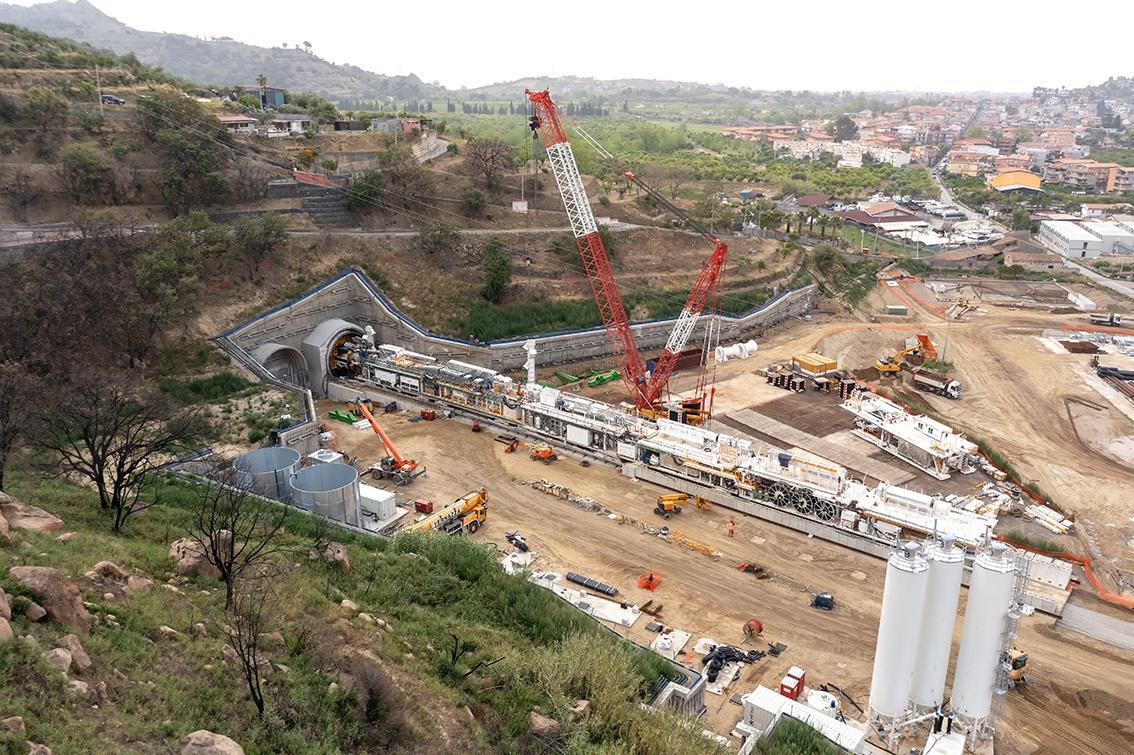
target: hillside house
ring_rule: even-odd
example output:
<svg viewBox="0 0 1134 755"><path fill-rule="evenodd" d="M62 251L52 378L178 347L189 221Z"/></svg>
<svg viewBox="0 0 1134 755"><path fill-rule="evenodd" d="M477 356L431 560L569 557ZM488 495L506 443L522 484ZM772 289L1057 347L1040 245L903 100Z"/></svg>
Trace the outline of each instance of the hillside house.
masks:
<svg viewBox="0 0 1134 755"><path fill-rule="evenodd" d="M228 132L236 134L254 134L260 123L256 118L241 114L221 114L216 116L218 121L223 125Z"/></svg>
<svg viewBox="0 0 1134 755"><path fill-rule="evenodd" d="M307 130L312 130L315 126L315 121L311 116L302 114L279 114L272 117L271 124L273 129L290 134L299 134Z"/></svg>

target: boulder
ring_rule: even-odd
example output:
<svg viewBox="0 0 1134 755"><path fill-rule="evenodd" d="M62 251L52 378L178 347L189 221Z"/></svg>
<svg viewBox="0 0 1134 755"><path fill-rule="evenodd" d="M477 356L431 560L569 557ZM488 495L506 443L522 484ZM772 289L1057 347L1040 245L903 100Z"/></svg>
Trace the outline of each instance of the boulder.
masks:
<svg viewBox="0 0 1134 755"><path fill-rule="evenodd" d="M258 640L261 645L267 647L284 648L286 644L283 635L278 631L274 631L260 634Z"/></svg>
<svg viewBox="0 0 1134 755"><path fill-rule="evenodd" d="M584 699L577 699L571 707L571 711L574 718L582 718L589 714L591 708L591 704L590 700Z"/></svg>
<svg viewBox="0 0 1134 755"><path fill-rule="evenodd" d="M201 622L196 622L193 627L193 633L195 636L202 637L207 636L207 629L205 624Z"/></svg>
<svg viewBox="0 0 1134 755"><path fill-rule="evenodd" d="M45 610L48 618L73 629L82 636L89 635L92 618L83 606L81 596L75 584L59 570L49 567L27 566L12 567L8 573L10 579L35 594Z"/></svg>
<svg viewBox="0 0 1134 755"><path fill-rule="evenodd" d="M65 532L54 539L59 542L71 542L76 540L80 538L79 533L71 531Z"/></svg>
<svg viewBox="0 0 1134 755"><path fill-rule="evenodd" d="M95 692L97 700L97 704L102 705L110 702L110 698L107 684L103 681L101 681L96 684Z"/></svg>
<svg viewBox="0 0 1134 755"><path fill-rule="evenodd" d="M194 574L213 579L219 578L220 574L216 567L211 564L206 557L205 549L198 541L192 538L182 538L172 544L169 551L169 557L176 562L175 570L181 574Z"/></svg>
<svg viewBox="0 0 1134 755"><path fill-rule="evenodd" d="M376 621L375 617L369 613L362 612L358 614L357 618L362 621L369 623L375 623Z"/></svg>
<svg viewBox="0 0 1134 755"><path fill-rule="evenodd" d="M204 730L198 730L188 735L183 742L181 755L243 755L244 751L242 747L229 737Z"/></svg>
<svg viewBox="0 0 1134 755"><path fill-rule="evenodd" d="M153 588L154 582L147 578L136 576L129 576L123 591L127 593L146 592Z"/></svg>
<svg viewBox="0 0 1134 755"><path fill-rule="evenodd" d="M11 716L0 720L0 727L8 731L21 735L26 734L26 726L23 718L18 716Z"/></svg>
<svg viewBox="0 0 1134 755"><path fill-rule="evenodd" d="M11 618L11 602L9 597L1 587L0 590L0 618L9 619Z"/></svg>
<svg viewBox="0 0 1134 755"><path fill-rule="evenodd" d="M69 634L64 637L64 643L71 655L73 663L80 669L85 669L90 667L91 663L90 657L85 651L78 636L73 634Z"/></svg>
<svg viewBox="0 0 1134 755"><path fill-rule="evenodd" d="M230 644L225 644L222 648L222 660L225 664L232 665L237 665L240 661L239 656L234 648Z"/></svg>
<svg viewBox="0 0 1134 755"><path fill-rule="evenodd" d="M97 563L85 576L92 579L110 579L122 581L129 577L129 572L119 565L111 561L105 560Z"/></svg>
<svg viewBox="0 0 1134 755"><path fill-rule="evenodd" d="M0 645L4 644L10 641L15 637L7 618L0 618Z"/></svg>
<svg viewBox="0 0 1134 755"><path fill-rule="evenodd" d="M0 514L0 545L11 545L12 541L11 538L9 525L6 519Z"/></svg>
<svg viewBox="0 0 1134 755"><path fill-rule="evenodd" d="M341 607L349 611L358 611L358 604L348 599L343 599L340 604Z"/></svg>
<svg viewBox="0 0 1134 755"><path fill-rule="evenodd" d="M323 554L323 559L330 563L337 564L343 572L349 572L350 566L346 548L343 544L335 542L330 542L326 547Z"/></svg>
<svg viewBox="0 0 1134 755"><path fill-rule="evenodd" d="M37 622L44 618L47 614L46 610L40 605L32 601L28 601L28 603L24 610L25 617L34 622Z"/></svg>
<svg viewBox="0 0 1134 755"><path fill-rule="evenodd" d="M170 640L177 640L183 637L182 633L166 625L161 625L159 628L159 632L162 638Z"/></svg>
<svg viewBox="0 0 1134 755"><path fill-rule="evenodd" d="M557 721L537 711L534 710L530 712L528 734L539 738L550 739L557 737L560 732L560 726Z"/></svg>
<svg viewBox="0 0 1134 755"><path fill-rule="evenodd" d="M25 741L25 746L28 747L28 751L27 755L52 755L52 750L45 745L28 741Z"/></svg>
<svg viewBox="0 0 1134 755"><path fill-rule="evenodd" d="M70 692L76 695L87 699L91 699L91 691L90 686L86 681L72 679L68 681L67 687Z"/></svg>
<svg viewBox="0 0 1134 755"><path fill-rule="evenodd" d="M49 665L65 674L70 668L72 661L71 653L67 650L62 648L56 648L42 653L41 656Z"/></svg>
<svg viewBox="0 0 1134 755"><path fill-rule="evenodd" d="M12 530L19 529L40 532L53 532L65 529L64 521L44 510L13 498L0 492L0 514L6 521L7 527Z"/></svg>

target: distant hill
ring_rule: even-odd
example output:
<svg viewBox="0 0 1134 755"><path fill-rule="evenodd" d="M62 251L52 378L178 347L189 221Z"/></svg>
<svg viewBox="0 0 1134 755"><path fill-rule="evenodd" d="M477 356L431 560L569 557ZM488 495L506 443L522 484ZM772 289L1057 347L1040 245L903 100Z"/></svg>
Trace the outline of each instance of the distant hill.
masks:
<svg viewBox="0 0 1134 755"><path fill-rule="evenodd" d="M424 83L416 76L385 76L348 65L336 65L299 49L267 48L231 41L206 41L189 36L136 30L107 15L85 0L75 2L57 1L28 7L0 4L0 22L15 24L37 31L82 42L120 54L133 53L142 63L163 68L175 76L204 84L253 85L259 73L266 74L269 84L296 92L314 92L333 100L348 98L407 100L440 93L436 88Z"/></svg>
<svg viewBox="0 0 1134 755"><path fill-rule="evenodd" d="M718 84L712 85L690 82L644 79L598 79L586 77L562 76L558 77L529 77L507 82L502 82L472 89L461 90L460 94L467 97L491 99L513 97L526 88L535 89L549 88L563 97L601 96L615 98L630 95L648 95L655 98L669 97L687 100L709 95L741 95L745 90Z"/></svg>

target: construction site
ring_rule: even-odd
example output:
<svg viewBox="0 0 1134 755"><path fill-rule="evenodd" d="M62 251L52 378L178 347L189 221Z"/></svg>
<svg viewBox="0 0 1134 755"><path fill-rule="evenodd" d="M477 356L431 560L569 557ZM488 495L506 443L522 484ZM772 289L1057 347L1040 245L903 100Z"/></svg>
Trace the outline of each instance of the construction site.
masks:
<svg viewBox="0 0 1134 755"><path fill-rule="evenodd" d="M259 377L303 396L307 416L235 462L256 491L382 538L403 531L436 531L493 545L505 569L545 587L621 636L673 661L676 679L654 689L651 704L687 715L732 752L752 752L758 738L785 716L805 721L846 753L1124 752L1134 740L1133 521L1128 510L1134 483L1134 331L1121 327L1131 301L1084 285L992 281L945 285L891 270L880 274L863 311L827 306L814 285L784 293L742 318L717 314L714 295L728 253L727 240L700 227L659 194L707 258L675 320L630 323L556 106L545 90L531 93L531 131L542 140L605 327L483 345L432 334L404 315L358 270L350 270L216 337L217 345ZM577 139L615 159L581 129ZM648 193L655 190L626 170L624 177Z"/></svg>

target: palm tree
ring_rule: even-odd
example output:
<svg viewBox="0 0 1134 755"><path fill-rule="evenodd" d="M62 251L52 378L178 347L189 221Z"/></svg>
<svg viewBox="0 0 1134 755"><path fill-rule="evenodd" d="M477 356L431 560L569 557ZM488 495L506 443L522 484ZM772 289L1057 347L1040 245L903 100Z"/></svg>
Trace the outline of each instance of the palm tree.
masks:
<svg viewBox="0 0 1134 755"><path fill-rule="evenodd" d="M819 219L820 228L821 234L820 232L821 238L826 238L826 229L831 220L830 216L825 213L821 213Z"/></svg>
<svg viewBox="0 0 1134 755"><path fill-rule="evenodd" d="M817 207L812 207L807 210L808 222L808 232L812 234L815 220L822 215Z"/></svg>

